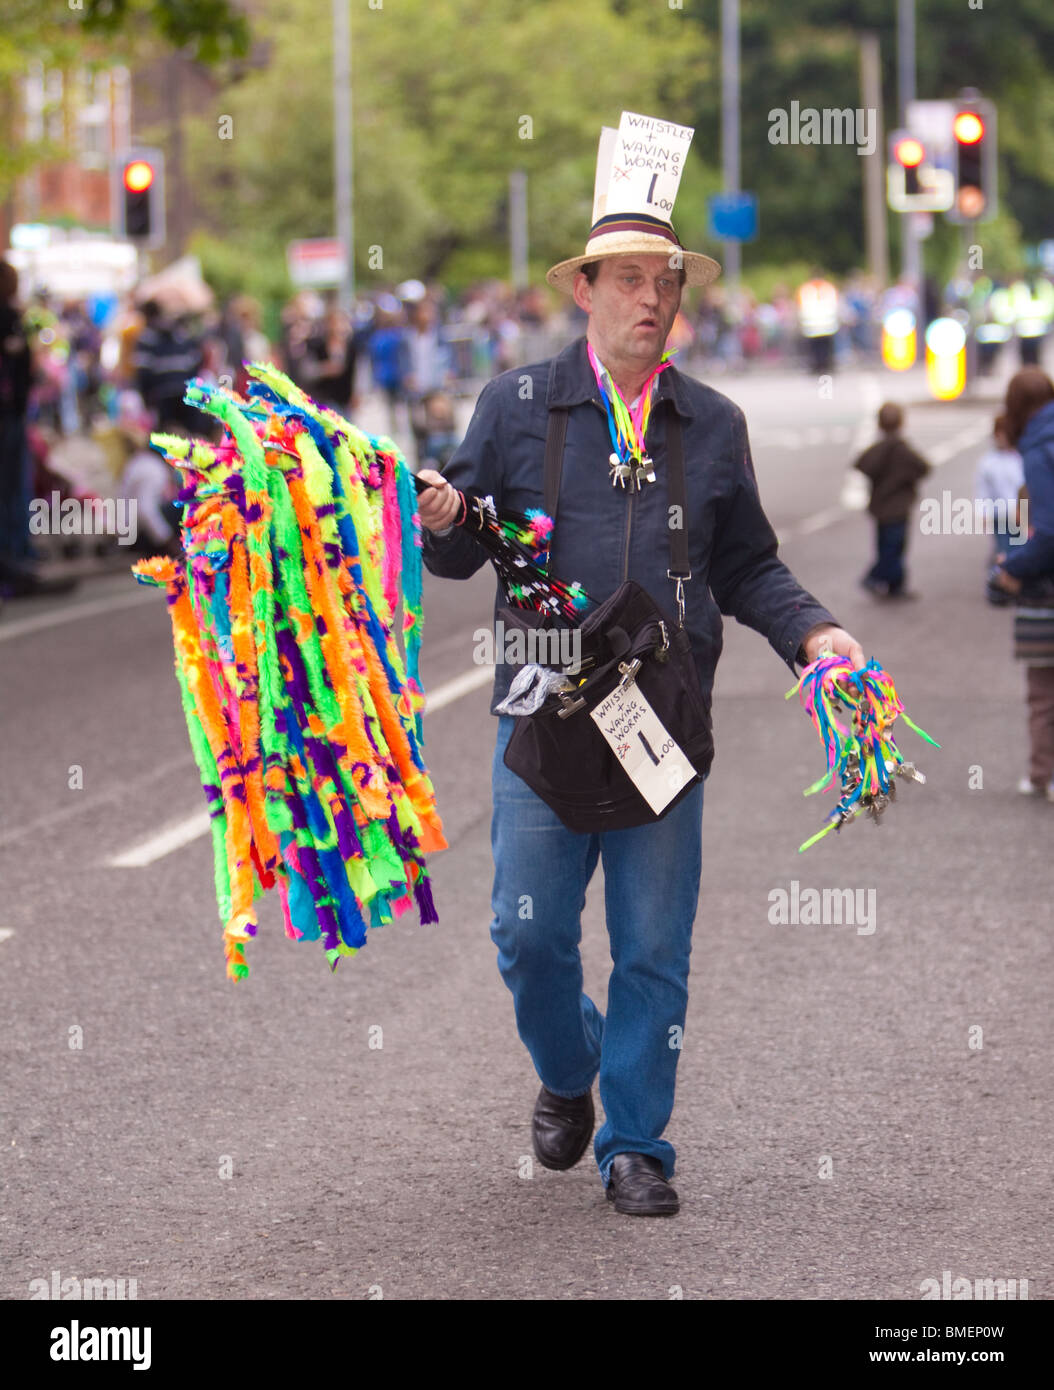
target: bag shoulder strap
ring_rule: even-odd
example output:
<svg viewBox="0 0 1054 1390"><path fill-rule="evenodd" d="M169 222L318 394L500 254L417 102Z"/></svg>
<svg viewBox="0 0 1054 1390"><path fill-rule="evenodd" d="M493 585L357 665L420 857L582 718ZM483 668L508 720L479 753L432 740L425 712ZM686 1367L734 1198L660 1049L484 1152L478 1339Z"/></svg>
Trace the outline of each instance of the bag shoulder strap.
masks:
<svg viewBox="0 0 1054 1390"><path fill-rule="evenodd" d="M548 416L544 465L544 505L546 513L555 522L559 493L568 415L568 407L551 407Z"/></svg>
<svg viewBox="0 0 1054 1390"><path fill-rule="evenodd" d="M679 507L680 527L669 527L671 564L668 577L683 580L691 579L687 532L684 524L687 512L683 430L680 418L674 409L668 413L667 452L669 472L668 486L670 503Z"/></svg>

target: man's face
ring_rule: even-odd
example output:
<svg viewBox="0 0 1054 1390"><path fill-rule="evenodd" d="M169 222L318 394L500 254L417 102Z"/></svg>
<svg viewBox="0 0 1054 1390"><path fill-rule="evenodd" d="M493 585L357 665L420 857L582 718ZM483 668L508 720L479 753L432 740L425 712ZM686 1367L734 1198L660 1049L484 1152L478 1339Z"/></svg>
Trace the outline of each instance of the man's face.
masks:
<svg viewBox="0 0 1054 1390"><path fill-rule="evenodd" d="M679 270L672 269L665 255L610 257L600 261L596 281L591 285L582 273L577 274L574 285L574 300L590 317L589 338L602 362L637 364L643 369L659 361L680 305L682 291Z"/></svg>

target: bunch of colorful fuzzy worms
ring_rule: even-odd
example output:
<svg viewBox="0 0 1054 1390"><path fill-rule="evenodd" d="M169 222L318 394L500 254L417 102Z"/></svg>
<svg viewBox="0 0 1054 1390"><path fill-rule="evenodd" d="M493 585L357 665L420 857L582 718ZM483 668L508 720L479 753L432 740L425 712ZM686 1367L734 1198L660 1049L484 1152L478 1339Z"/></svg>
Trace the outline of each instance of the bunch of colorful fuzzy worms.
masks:
<svg viewBox="0 0 1054 1390"><path fill-rule="evenodd" d="M488 552L509 603L513 606L561 616L573 622L578 621L592 600L578 581L566 582L548 573L550 539L554 521L542 510L496 512L492 497L463 496L462 525ZM419 491L428 486L417 479Z"/></svg>
<svg viewBox="0 0 1054 1390"><path fill-rule="evenodd" d="M893 737L893 725L899 714L913 731L935 748L941 746L907 717L889 674L874 659L856 671L845 657L825 654L804 669L798 683L785 697L798 693L801 704L811 718L823 744L827 759L827 772L803 794L808 795L828 789L837 777L842 793L824 828L798 847L803 852L829 832L866 811L876 824L895 795L897 777L924 783L925 778L912 763L905 763Z"/></svg>
<svg viewBox="0 0 1054 1390"><path fill-rule="evenodd" d="M166 589L183 708L211 819L217 896L229 978L248 976L244 947L257 931L254 903L266 888L277 887L288 937L321 941L330 966L365 945L367 928L386 924L416 903L422 924L438 921L423 855L447 847L422 753L420 714L424 704L418 673L422 618L420 528L413 475L390 441L372 439L308 397L272 365L251 364L248 398L200 381L189 382L184 398L224 423L220 444L155 433L151 441L182 474L182 557L145 559L133 567L137 579ZM405 665L397 640L395 616L402 600Z"/></svg>

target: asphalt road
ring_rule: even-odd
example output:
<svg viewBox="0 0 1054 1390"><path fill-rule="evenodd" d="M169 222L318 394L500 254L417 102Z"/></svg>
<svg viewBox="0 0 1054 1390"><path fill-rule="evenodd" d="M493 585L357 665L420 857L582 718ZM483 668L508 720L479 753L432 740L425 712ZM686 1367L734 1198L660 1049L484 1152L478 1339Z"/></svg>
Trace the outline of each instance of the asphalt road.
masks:
<svg viewBox="0 0 1054 1390"><path fill-rule="evenodd" d="M929 780L907 789L878 829L860 822L799 855L827 806L800 793L823 769L819 741L786 692L790 674L759 636L728 622L715 702L717 756L705 795L704 867L677 1104L668 1135L677 1147L681 1216L662 1223L615 1216L589 1157L569 1174L530 1168L529 1118L537 1088L490 945L489 766L494 734L486 685L472 685L473 632L488 622L493 586L487 571L465 585L426 578L426 688L446 701L426 716L426 750L451 848L431 861L439 927L393 923L331 976L316 945L287 942L276 902L264 903L247 983L225 981L208 840L199 836L137 868L109 861L200 812L202 801L181 715L164 602L118 574L85 584L70 600L10 603L0 623L0 1069L0 1297L23 1300L37 1278L136 1278L139 1298L634 1299L917 1299L927 1277L1028 1278L1030 1299L1050 1297L1051 856L1054 807L1016 794L1027 752L1023 675L1010 658L1010 614L983 603L986 536L911 536L909 560L918 603L883 607L856 586L873 546L868 517L840 506L846 465L883 397L906 398L904 384L848 372L827 400L805 375L775 374L716 383L746 408L763 498L792 570L893 673L909 714L942 743L939 753L902 728L899 742ZM968 496L994 404L986 401L912 410L907 434L939 463L925 494ZM875 928L771 924L770 892L798 885L875 891ZM586 986L602 1003L608 966L599 870L584 914Z"/></svg>

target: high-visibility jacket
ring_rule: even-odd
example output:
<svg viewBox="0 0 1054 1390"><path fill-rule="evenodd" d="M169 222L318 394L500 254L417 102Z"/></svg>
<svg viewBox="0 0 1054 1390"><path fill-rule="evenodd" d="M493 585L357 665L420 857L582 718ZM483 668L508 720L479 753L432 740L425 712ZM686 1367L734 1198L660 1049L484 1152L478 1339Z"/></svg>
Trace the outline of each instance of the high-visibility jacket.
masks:
<svg viewBox="0 0 1054 1390"><path fill-rule="evenodd" d="M839 309L837 289L832 283L821 278L817 278L804 283L797 292L797 299L800 329L806 338L834 335L839 327Z"/></svg>

